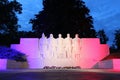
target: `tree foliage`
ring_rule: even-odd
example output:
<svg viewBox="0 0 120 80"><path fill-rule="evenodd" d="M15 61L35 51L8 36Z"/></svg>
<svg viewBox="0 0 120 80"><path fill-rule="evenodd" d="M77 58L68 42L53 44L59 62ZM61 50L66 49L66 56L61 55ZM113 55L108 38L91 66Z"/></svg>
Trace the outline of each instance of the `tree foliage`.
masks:
<svg viewBox="0 0 120 80"><path fill-rule="evenodd" d="M16 13L19 13L20 14L22 10L22 6L21 8L22 5L15 0L11 1L7 0L1 0L0 3L0 31L4 32L5 33L9 33L18 31L17 30L19 25L17 23L18 19L17 18Z"/></svg>
<svg viewBox="0 0 120 80"><path fill-rule="evenodd" d="M114 33L115 37L114 42L117 49L118 50L120 51L120 29L114 31L116 32Z"/></svg>
<svg viewBox="0 0 120 80"><path fill-rule="evenodd" d="M97 37L101 39L100 40L101 44L106 44L109 39L108 38L106 35L104 30L102 29L97 32Z"/></svg>
<svg viewBox="0 0 120 80"><path fill-rule="evenodd" d="M18 2L15 0L0 0L0 36L1 40L4 40L2 41L0 41L0 43L4 42L5 41L8 42L12 41L13 37L14 39L15 41L15 37L19 26L17 22L18 22L18 19L16 14L21 14L22 12L22 5ZM9 44L11 43L7 43Z"/></svg>
<svg viewBox="0 0 120 80"><path fill-rule="evenodd" d="M50 33L54 34L54 37L58 37L56 36L61 33L63 36L64 38L68 32L69 33L70 33L73 38L75 34L79 34L80 37L95 37L96 35L95 36L95 31L93 25L93 21L91 20L93 20L92 16L89 15L89 11L90 12L88 8L86 7L85 3L81 0L43 0L43 6L44 6L43 10L39 12L39 13L35 15L35 18L30 20L30 23L32 23L32 28L38 35L42 35L40 34L45 33L46 36L49 36Z"/></svg>

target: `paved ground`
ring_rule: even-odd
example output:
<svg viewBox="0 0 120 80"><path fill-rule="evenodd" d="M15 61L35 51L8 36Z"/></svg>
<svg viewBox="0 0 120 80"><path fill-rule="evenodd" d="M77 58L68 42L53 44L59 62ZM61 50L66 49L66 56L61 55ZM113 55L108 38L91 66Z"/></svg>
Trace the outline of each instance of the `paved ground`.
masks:
<svg viewBox="0 0 120 80"><path fill-rule="evenodd" d="M12 70L0 70L0 80L120 80L120 71L116 70L112 70L100 69L70 69L68 70L66 69L62 70L64 69L58 70L54 70L48 69L50 70L36 69L18 69L14 70L10 69Z"/></svg>

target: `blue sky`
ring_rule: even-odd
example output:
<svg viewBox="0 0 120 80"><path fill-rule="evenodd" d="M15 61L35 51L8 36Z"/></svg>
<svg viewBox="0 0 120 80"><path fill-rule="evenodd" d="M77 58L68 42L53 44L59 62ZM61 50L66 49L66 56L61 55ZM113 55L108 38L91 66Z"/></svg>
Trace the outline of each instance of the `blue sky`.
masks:
<svg viewBox="0 0 120 80"><path fill-rule="evenodd" d="M120 0L82 0L85 1L86 5L90 10L91 11L90 14L91 15L93 16L94 22L94 26L96 30L103 29L105 30L107 35L109 36L110 40L109 44L110 43L111 44L112 39L113 41L113 36L114 30L118 29L119 27L120 29L120 23L119 25L120 17ZM21 30L30 31L31 29L31 24L29 24L29 20L32 18L34 18L34 15L38 13L41 9L42 11L43 6L42 5L42 0L16 0L18 1L22 4L23 8L23 13L19 15L18 14L19 22L19 23L22 27L18 29Z"/></svg>
<svg viewBox="0 0 120 80"><path fill-rule="evenodd" d="M22 13L23 14L18 15L19 21L20 26L21 24L21 28L18 29L21 30L30 31L31 30L31 26L33 25L29 24L29 21L32 17L33 19L35 14L37 14L41 9L42 11L43 6L42 5L42 0L16 0L21 3L23 8Z"/></svg>
<svg viewBox="0 0 120 80"><path fill-rule="evenodd" d="M90 10L91 12L92 17L93 15L94 21L94 26L96 30L103 29L104 29L106 33L109 38L109 40L108 44L109 44L111 45L113 41L114 37L114 30L120 29L120 21L119 23L120 19L120 0L98 0L100 1L96 0L83 0L87 3L86 4Z"/></svg>

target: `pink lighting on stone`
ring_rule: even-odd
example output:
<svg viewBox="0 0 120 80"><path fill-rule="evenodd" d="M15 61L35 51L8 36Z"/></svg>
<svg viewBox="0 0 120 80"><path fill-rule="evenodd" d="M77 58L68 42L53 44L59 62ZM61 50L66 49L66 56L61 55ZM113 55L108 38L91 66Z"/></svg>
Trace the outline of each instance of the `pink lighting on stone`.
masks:
<svg viewBox="0 0 120 80"><path fill-rule="evenodd" d="M120 70L120 59L113 59L113 69L116 70Z"/></svg>
<svg viewBox="0 0 120 80"><path fill-rule="evenodd" d="M98 62L106 56L109 55L109 49L108 45L104 44L100 44L100 42L98 38L78 38L78 35L75 35L75 38L70 38L70 36L68 33L66 38L62 38L62 36L63 35L59 34L59 37L55 39L52 34L51 34L49 38L46 38L44 33L40 39L36 38L21 38L20 40L20 44L12 44L11 47L12 48L22 52L26 54L27 56L29 67L30 68L43 68L45 66L62 66L60 67L69 66L80 66L82 68L91 68Z"/></svg>

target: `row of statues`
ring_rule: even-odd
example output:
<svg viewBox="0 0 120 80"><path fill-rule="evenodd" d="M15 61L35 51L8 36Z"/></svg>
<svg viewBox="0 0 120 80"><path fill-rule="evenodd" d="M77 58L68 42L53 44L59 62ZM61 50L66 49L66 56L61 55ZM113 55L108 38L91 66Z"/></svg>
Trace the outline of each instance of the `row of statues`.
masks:
<svg viewBox="0 0 120 80"><path fill-rule="evenodd" d="M70 33L69 35L68 33L66 38L62 38L62 36L60 33L58 38L54 38L52 34L51 33L49 38L46 38L44 34L43 34L41 38L39 39L38 46L40 54L44 56L41 57L48 58L52 58L50 57L59 58L68 58L77 57L75 56L80 54L81 46L82 42L79 40L82 40L78 37L77 33L75 37L76 38L70 38Z"/></svg>

